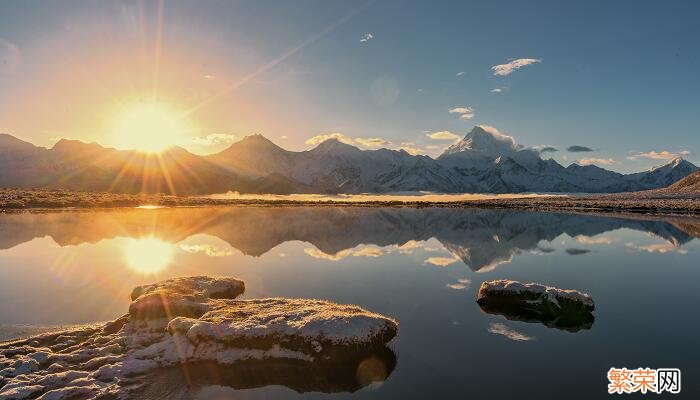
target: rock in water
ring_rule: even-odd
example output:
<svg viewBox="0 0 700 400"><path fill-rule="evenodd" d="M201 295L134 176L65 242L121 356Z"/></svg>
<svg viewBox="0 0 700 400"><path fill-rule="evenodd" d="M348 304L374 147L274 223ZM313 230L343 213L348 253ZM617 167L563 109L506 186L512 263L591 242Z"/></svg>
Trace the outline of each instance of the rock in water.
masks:
<svg viewBox="0 0 700 400"><path fill-rule="evenodd" d="M109 398L178 399L196 398L204 391L241 389L273 385L284 385L299 392L312 391L336 392L356 390L373 382L385 380L395 367L396 357L386 345L397 334L398 324L394 320L351 305L342 305L323 300L283 299L234 300L244 291L244 282L233 278L215 278L200 276L174 279L134 288L128 314L105 325L98 324L65 331L45 334L0 344L0 399L105 399Z"/></svg>
<svg viewBox="0 0 700 400"><path fill-rule="evenodd" d="M574 290L566 290L534 283L524 284L518 281L506 280L495 280L482 283L477 296L477 302L485 312L502 315L509 319L530 322L541 322L547 326L575 332L582 329L590 329L594 321L593 311L595 307L591 295Z"/></svg>

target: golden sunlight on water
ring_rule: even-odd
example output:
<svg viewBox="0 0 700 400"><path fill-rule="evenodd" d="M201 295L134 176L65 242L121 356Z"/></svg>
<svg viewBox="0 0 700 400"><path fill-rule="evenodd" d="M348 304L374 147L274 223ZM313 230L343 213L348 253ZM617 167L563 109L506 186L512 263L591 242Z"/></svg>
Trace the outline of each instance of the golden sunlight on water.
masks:
<svg viewBox="0 0 700 400"><path fill-rule="evenodd" d="M177 246L154 237L147 237L145 238L131 239L124 245L124 257L126 265L131 269L142 274L153 274L163 271L172 261Z"/></svg>

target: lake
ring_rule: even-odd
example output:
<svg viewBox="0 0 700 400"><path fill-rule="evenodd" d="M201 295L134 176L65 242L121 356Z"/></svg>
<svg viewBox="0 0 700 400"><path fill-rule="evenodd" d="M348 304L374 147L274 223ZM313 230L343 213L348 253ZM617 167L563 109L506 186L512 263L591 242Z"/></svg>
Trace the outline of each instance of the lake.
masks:
<svg viewBox="0 0 700 400"><path fill-rule="evenodd" d="M132 287L172 277L193 275L234 276L246 282L245 298L280 297L321 298L340 303L352 303L399 320L399 335L391 342L385 380L359 388L339 382L332 395L314 386L314 376L294 377L305 382L235 380L235 398L438 398L523 398L523 394L561 394L568 398L599 398L607 396L607 371L612 367L681 368L683 379L682 393L672 398L698 398L697 376L700 371L700 321L697 317L700 265L698 261L700 224L697 219L495 210L447 208L245 207L137 209L0 214L0 332L4 339L52 326L112 320L126 313ZM511 279L588 292L595 301L594 323L561 329L514 315L488 314L475 301L480 283L496 279Z"/></svg>

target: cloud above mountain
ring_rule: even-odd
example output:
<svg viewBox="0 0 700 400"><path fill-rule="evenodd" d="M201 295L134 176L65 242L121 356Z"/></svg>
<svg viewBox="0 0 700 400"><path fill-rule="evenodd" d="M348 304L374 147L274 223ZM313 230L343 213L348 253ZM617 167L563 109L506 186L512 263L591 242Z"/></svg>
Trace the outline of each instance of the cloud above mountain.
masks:
<svg viewBox="0 0 700 400"><path fill-rule="evenodd" d="M460 107L455 107L449 110L448 110L450 114L459 114L460 118L461 119L472 120L475 116L474 110L472 107L466 106L458 106Z"/></svg>
<svg viewBox="0 0 700 400"><path fill-rule="evenodd" d="M317 135L306 140L304 144L315 146L329 139L334 139L346 144L359 146L366 148L378 148L384 146L389 146L393 143L385 139L381 138L352 138L340 132L334 132L332 133Z"/></svg>
<svg viewBox="0 0 700 400"><path fill-rule="evenodd" d="M596 150L586 146L576 145L571 145L573 146L569 146L567 149L568 152L592 152Z"/></svg>
<svg viewBox="0 0 700 400"><path fill-rule="evenodd" d="M546 145L537 145L539 146L535 146L531 147L531 149L541 154L543 153L552 152L556 152L559 150L558 149L552 146Z"/></svg>
<svg viewBox="0 0 700 400"><path fill-rule="evenodd" d="M633 160L640 158L644 158L658 160L669 160L690 155L692 153L687 150L682 150L677 152L663 151L653 151L641 152L634 153L626 158Z"/></svg>
<svg viewBox="0 0 700 400"><path fill-rule="evenodd" d="M195 145L200 146L206 147L213 146L224 145L233 143L238 138L234 135L228 134L210 134L205 136L199 137L194 137L190 139L191 143Z"/></svg>
<svg viewBox="0 0 700 400"><path fill-rule="evenodd" d="M529 65L541 62L541 59L527 58L521 58L519 59L515 59L507 63L493 66L491 69L493 71L493 75L498 76L505 76L509 75L514 71Z"/></svg>
<svg viewBox="0 0 700 400"><path fill-rule="evenodd" d="M461 139L461 137L460 136L449 131L437 131L439 132L434 132L426 134L427 137L434 140L445 140L456 141Z"/></svg>
<svg viewBox="0 0 700 400"><path fill-rule="evenodd" d="M577 161L581 165L590 165L594 164L605 165L612 165L617 163L614 159L610 158L605 159L599 158L583 158Z"/></svg>

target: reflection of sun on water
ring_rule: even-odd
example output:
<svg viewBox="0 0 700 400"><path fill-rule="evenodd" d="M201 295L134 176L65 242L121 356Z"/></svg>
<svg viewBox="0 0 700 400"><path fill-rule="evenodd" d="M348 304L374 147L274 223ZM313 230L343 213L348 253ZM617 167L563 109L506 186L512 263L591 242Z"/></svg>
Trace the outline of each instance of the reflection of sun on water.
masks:
<svg viewBox="0 0 700 400"><path fill-rule="evenodd" d="M176 248L174 245L153 237L147 237L138 239L129 239L124 248L124 257L127 266L133 270L143 274L153 274L163 270L171 263Z"/></svg>

